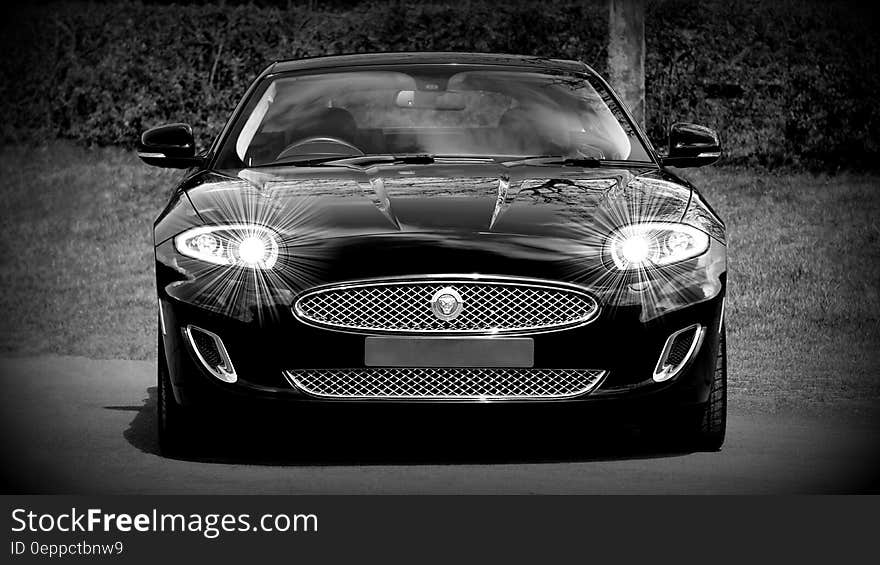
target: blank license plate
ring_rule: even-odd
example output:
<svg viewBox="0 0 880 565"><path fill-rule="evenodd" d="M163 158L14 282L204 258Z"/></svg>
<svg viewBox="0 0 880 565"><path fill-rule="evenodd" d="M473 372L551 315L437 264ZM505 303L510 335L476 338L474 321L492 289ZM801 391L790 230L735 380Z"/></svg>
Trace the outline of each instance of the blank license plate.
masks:
<svg viewBox="0 0 880 565"><path fill-rule="evenodd" d="M451 338L367 337L365 341L365 365L376 367L532 367L534 363L534 343L532 338Z"/></svg>

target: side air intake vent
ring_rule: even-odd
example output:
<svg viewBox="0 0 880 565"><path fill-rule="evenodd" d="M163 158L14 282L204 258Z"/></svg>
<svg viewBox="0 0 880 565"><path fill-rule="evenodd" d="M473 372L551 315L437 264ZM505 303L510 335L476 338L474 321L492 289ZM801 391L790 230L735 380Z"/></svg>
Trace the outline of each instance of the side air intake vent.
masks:
<svg viewBox="0 0 880 565"><path fill-rule="evenodd" d="M673 333L667 340L662 351L654 372L653 378L655 382L663 382L675 377L685 366L699 348L705 331L701 325L695 324Z"/></svg>
<svg viewBox="0 0 880 565"><path fill-rule="evenodd" d="M237 376L227 352L220 338L216 334L189 324L184 331L197 358L211 374L223 382L232 383L236 382Z"/></svg>

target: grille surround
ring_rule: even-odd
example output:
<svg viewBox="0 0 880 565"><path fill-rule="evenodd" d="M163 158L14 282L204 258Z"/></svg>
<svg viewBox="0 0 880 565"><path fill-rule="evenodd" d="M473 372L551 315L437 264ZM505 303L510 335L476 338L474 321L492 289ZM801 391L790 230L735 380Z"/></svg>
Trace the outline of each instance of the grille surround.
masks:
<svg viewBox="0 0 880 565"><path fill-rule="evenodd" d="M310 396L324 399L347 400L433 400L486 401L507 400L560 400L574 398L588 394L599 386L606 375L606 371L590 369L462 368L426 368L369 368L301 369L284 371L284 376L293 387Z"/></svg>
<svg viewBox="0 0 880 565"><path fill-rule="evenodd" d="M465 275L437 275L431 276L354 281L314 288L298 296L292 309L296 318L303 323L315 327L351 333L405 335L517 335L553 332L583 326L595 320L600 312L598 301L580 286L547 280L506 277L477 277ZM439 291L449 286L462 295L463 305L462 313L451 320L440 319L432 312L431 299Z"/></svg>

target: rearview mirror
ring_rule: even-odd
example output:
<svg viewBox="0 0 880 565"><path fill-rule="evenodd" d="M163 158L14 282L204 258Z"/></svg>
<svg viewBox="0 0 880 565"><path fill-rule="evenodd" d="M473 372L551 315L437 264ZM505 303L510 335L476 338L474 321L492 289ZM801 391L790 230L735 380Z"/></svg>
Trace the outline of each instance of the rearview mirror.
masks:
<svg viewBox="0 0 880 565"><path fill-rule="evenodd" d="M698 167L711 164L718 160L722 154L721 144L717 133L710 128L690 123L675 123L670 128L668 154L662 158L663 165L678 167Z"/></svg>
<svg viewBox="0 0 880 565"><path fill-rule="evenodd" d="M418 90L402 90L397 93L395 103L398 108L411 108L441 110L463 110L466 106L464 97L460 93L452 92L420 91Z"/></svg>
<svg viewBox="0 0 880 565"><path fill-rule="evenodd" d="M195 143L191 127L182 123L176 123L156 127L145 131L140 137L138 145L138 155L142 161L149 165L170 168L188 168L201 164L201 158L195 156Z"/></svg>

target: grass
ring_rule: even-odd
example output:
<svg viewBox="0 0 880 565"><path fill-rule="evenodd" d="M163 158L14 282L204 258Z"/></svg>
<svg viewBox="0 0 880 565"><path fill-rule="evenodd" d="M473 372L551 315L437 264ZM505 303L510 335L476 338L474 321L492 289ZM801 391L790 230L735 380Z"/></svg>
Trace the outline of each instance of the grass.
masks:
<svg viewBox="0 0 880 565"><path fill-rule="evenodd" d="M38 354L43 353L75 354L96 358L154 358L156 314L151 225L167 200L169 188L180 173L143 166L132 153L116 149L89 150L62 142L39 148L4 148L0 154L0 174L4 203L0 257L0 303L4 319L0 329L0 353Z"/></svg>
<svg viewBox="0 0 880 565"><path fill-rule="evenodd" d="M731 385L734 392L760 397L772 404L832 404L841 399L876 402L880 394L880 177L873 175L850 175L775 174L745 170L707 168L682 173L697 185L728 225L729 241L728 307L729 363Z"/></svg>
<svg viewBox="0 0 880 565"><path fill-rule="evenodd" d="M797 405L823 406L846 401L875 402L880 396L880 205L880 176L781 174L726 168L709 168L682 172L696 184L728 224L730 252L728 319L730 384L733 394L772 406ZM156 314L150 228L179 172L145 167L132 153L116 149L88 149L61 142L38 148L2 148L0 154L4 206L0 255L0 303L5 321L0 326L0 355L72 354L96 358L153 359Z"/></svg>

